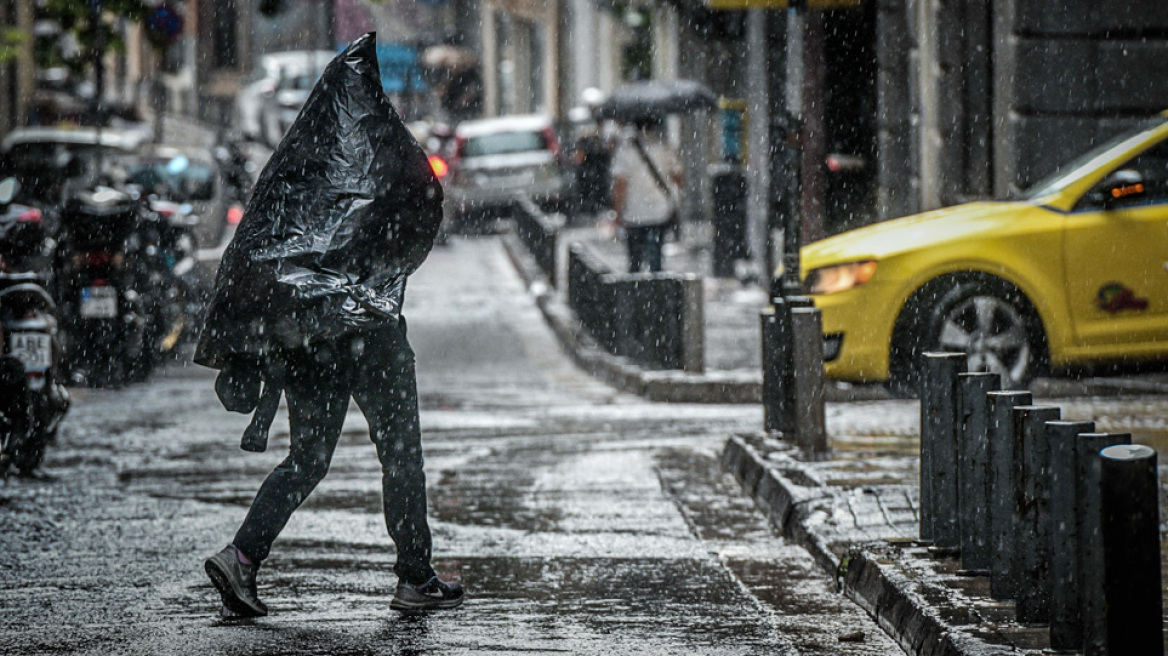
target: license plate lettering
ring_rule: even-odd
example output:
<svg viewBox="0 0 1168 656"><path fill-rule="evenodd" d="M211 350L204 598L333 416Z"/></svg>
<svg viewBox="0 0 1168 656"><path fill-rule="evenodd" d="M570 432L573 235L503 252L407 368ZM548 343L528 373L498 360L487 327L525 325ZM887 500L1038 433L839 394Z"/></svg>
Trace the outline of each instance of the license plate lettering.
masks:
<svg viewBox="0 0 1168 656"><path fill-rule="evenodd" d="M105 319L116 318L118 313L117 306L117 291L115 287L86 287L81 289L80 306L80 315L84 318L92 318Z"/></svg>
<svg viewBox="0 0 1168 656"><path fill-rule="evenodd" d="M9 343L9 350L10 354L20 360L24 365L26 372L46 372L52 363L51 337L47 334L41 333L11 333Z"/></svg>

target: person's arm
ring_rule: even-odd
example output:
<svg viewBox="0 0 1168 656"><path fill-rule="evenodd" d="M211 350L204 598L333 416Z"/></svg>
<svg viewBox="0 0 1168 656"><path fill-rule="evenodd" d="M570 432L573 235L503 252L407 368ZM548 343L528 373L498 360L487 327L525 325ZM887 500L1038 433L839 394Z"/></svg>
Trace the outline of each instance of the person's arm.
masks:
<svg viewBox="0 0 1168 656"><path fill-rule="evenodd" d="M680 194L684 184L684 175L682 165L676 151L671 148L667 148L669 168L669 176L675 187L676 193Z"/></svg>
<svg viewBox="0 0 1168 656"><path fill-rule="evenodd" d="M623 212L625 204L628 186L627 178L623 175L616 174L612 180L612 206L615 212L615 220L618 226L623 224Z"/></svg>

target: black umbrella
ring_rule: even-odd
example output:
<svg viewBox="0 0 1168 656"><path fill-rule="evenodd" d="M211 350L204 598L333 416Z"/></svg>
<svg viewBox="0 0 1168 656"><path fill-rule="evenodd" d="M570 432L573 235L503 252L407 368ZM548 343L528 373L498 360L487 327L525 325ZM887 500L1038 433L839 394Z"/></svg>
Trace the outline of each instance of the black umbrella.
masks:
<svg viewBox="0 0 1168 656"><path fill-rule="evenodd" d="M649 80L627 84L615 89L606 101L599 106L597 114L601 119L631 120L660 117L669 114L686 113L715 108L717 104L717 95L703 84L692 80L677 79L675 80Z"/></svg>

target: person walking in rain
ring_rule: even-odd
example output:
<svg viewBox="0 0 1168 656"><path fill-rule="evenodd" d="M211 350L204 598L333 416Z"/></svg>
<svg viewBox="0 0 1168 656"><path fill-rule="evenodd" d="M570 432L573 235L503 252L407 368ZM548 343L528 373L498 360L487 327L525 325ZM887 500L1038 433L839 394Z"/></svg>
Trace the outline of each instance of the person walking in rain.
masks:
<svg viewBox="0 0 1168 656"><path fill-rule="evenodd" d="M266 478L231 543L204 563L206 572L221 596L224 616L266 616L268 608L257 596L256 575L291 515L326 474L352 397L367 419L382 471L383 509L388 532L396 546L398 587L389 607L403 611L454 608L465 599L461 584L441 580L433 569L413 354L401 312L407 276L419 267L431 249L441 221L442 192L424 156L382 90L373 33L354 41L329 64L297 119L261 174L241 225L223 257L195 358L198 363L221 370L215 388L227 410L256 413L242 446L261 451L282 389L287 399L291 443L288 457Z"/></svg>
<svg viewBox="0 0 1168 656"><path fill-rule="evenodd" d="M644 268L651 272L661 272L663 245L668 227L677 220L677 195L682 183L682 169L678 155L660 136L662 121L659 117L642 116L634 121L634 130L622 139L613 156L612 165L612 205L615 212L616 224L624 229L630 273L639 273Z"/></svg>

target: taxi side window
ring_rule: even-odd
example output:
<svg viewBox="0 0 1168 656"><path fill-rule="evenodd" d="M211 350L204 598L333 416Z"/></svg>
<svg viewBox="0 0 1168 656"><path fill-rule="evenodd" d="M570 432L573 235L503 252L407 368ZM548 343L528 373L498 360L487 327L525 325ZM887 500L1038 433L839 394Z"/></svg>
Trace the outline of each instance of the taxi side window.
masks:
<svg viewBox="0 0 1168 656"><path fill-rule="evenodd" d="M1079 210L1114 209L1168 203L1168 142L1162 142L1118 167L1100 186L1085 196ZM1130 182L1115 182L1125 175Z"/></svg>

